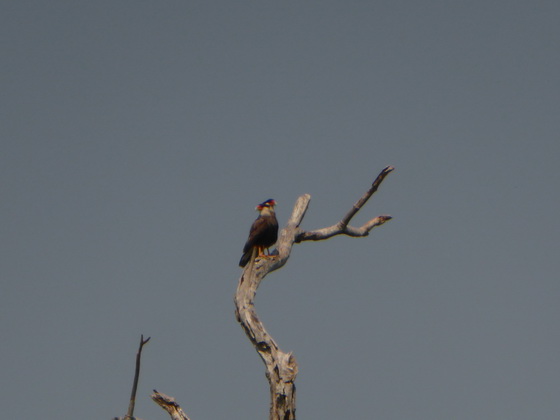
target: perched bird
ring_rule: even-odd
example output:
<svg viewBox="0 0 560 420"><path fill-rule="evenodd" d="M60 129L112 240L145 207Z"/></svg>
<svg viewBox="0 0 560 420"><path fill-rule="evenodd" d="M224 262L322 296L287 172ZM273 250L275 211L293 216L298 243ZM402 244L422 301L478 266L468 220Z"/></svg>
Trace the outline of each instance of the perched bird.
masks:
<svg viewBox="0 0 560 420"><path fill-rule="evenodd" d="M276 203L274 199L269 199L255 207L260 214L251 227L248 239L243 249L243 255L240 260L239 266L244 268L253 256L263 256L265 251L277 241L278 231L278 223L275 214L274 207Z"/></svg>

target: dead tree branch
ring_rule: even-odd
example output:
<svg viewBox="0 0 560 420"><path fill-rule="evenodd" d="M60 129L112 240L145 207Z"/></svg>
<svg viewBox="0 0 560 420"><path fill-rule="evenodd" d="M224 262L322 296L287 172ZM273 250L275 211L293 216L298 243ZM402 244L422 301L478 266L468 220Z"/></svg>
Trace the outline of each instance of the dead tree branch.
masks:
<svg viewBox="0 0 560 420"><path fill-rule="evenodd" d="M178 403L175 402L174 398L168 396L154 389L151 397L153 401L157 404L163 409L168 412L172 420L190 420L184 412Z"/></svg>
<svg viewBox="0 0 560 420"><path fill-rule="evenodd" d="M379 226L391 219L391 216L385 215L378 216L368 221L362 226L358 228L349 226L349 223L355 215L365 204L369 199L377 190L379 186L388 174L394 170L390 165L382 170L373 183L371 187L352 207L342 219L341 221L334 225L317 230L306 232L300 232L296 238L296 242L324 240L334 236L342 234L353 237L359 237L368 236L370 231L375 227Z"/></svg>
<svg viewBox="0 0 560 420"><path fill-rule="evenodd" d="M148 343L151 337L149 337L145 340L143 339L143 335L141 335L140 345L139 346L136 357L136 364L135 373L128 411L125 417L126 420L133 419L133 415L135 404L137 389L139 378L140 371L141 353L144 345Z"/></svg>
<svg viewBox="0 0 560 420"><path fill-rule="evenodd" d="M296 396L294 383L298 370L298 366L294 356L281 350L275 341L268 333L259 319L254 307L254 300L258 287L266 275L282 267L288 261L294 242L325 240L333 236L342 234L354 237L367 236L374 227L379 226L390 220L391 216L383 215L372 219L359 228L349 226L350 221L376 191L384 179L394 168L388 165L377 177L370 188L353 206L340 222L330 227L308 232L301 229L300 225L308 208L311 196L307 194L300 196L297 200L287 225L281 230L277 244L277 251L273 257L259 258L247 266L240 277L235 297L236 317L253 345L266 366L266 376L269 382L271 403L270 410L270 420L295 420L295 408Z"/></svg>
<svg viewBox="0 0 560 420"><path fill-rule="evenodd" d="M127 413L124 417L114 417L113 420L135 420L133 415L135 404L137 389L139 379L140 369L141 354L143 346L149 342L150 338L149 336L146 340L143 339L143 335L141 336L140 344L137 352L136 359L135 373L130 399L129 405Z"/></svg>

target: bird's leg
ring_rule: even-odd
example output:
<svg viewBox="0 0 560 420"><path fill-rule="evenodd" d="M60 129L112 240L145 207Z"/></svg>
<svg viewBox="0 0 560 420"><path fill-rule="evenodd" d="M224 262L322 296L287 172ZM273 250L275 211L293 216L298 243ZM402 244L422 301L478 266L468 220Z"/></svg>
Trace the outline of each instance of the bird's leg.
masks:
<svg viewBox="0 0 560 420"><path fill-rule="evenodd" d="M262 246L257 246L258 252L257 258L267 259L273 257L270 253L270 252L269 248L261 247ZM266 254L265 252L266 250Z"/></svg>
<svg viewBox="0 0 560 420"><path fill-rule="evenodd" d="M275 255L272 255L271 250L270 252L270 248L266 248L266 255L263 255L263 258L275 258Z"/></svg>

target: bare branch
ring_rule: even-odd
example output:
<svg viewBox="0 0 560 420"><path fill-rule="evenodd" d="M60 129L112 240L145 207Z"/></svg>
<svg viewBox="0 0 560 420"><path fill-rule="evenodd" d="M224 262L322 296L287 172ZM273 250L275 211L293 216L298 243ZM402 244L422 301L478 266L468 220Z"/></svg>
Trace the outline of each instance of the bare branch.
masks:
<svg viewBox="0 0 560 420"><path fill-rule="evenodd" d="M296 239L296 242L325 240L337 235L341 235L342 234L353 237L361 237L368 236L370 231L375 227L380 226L393 218L388 215L380 215L369 221L359 228L348 226L344 228L341 227L340 222L337 224L329 227L307 232L307 231L301 232Z"/></svg>
<svg viewBox="0 0 560 420"><path fill-rule="evenodd" d="M157 404L163 409L168 412L172 420L190 420L184 412L178 403L175 402L175 399L157 391L154 389L151 397L153 401Z"/></svg>
<svg viewBox="0 0 560 420"><path fill-rule="evenodd" d="M368 236L370 231L375 227L379 226L390 220L393 217L386 215L381 215L367 222L358 228L347 225L355 215L377 190L382 182L388 174L394 170L393 166L388 166L381 171L372 184L371 188L357 201L342 219L341 221L334 225L324 228L312 231L302 231L297 235L296 242L325 240L337 235L342 234L353 237L361 237Z"/></svg>
<svg viewBox="0 0 560 420"><path fill-rule="evenodd" d="M391 166L386 166L379 174L373 183L370 189L358 200L340 222L341 226L346 226L354 216L369 199L377 190L379 186L388 174L395 169Z"/></svg>
<svg viewBox="0 0 560 420"><path fill-rule="evenodd" d="M134 419L133 415L135 404L136 395L139 378L140 370L141 353L144 345L147 344L151 337L149 337L145 340L143 339L143 335L141 335L140 345L139 346L136 357L136 362L135 375L134 377L129 406L127 414L124 418L127 419Z"/></svg>

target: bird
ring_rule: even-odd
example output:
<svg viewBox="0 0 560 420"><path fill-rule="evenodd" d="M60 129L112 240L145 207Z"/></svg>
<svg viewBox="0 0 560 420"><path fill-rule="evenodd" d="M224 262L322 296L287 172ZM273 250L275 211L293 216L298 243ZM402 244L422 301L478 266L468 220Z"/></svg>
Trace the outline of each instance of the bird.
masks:
<svg viewBox="0 0 560 420"><path fill-rule="evenodd" d="M249 236L243 250L243 254L239 262L239 267L245 267L254 256L264 256L264 250L269 248L277 241L278 233L278 224L274 209L277 203L274 199L269 199L256 206L255 210L259 211L259 215L250 228Z"/></svg>

